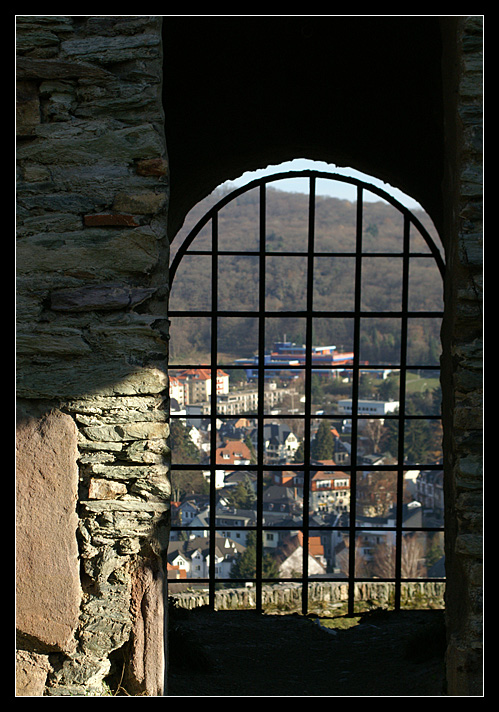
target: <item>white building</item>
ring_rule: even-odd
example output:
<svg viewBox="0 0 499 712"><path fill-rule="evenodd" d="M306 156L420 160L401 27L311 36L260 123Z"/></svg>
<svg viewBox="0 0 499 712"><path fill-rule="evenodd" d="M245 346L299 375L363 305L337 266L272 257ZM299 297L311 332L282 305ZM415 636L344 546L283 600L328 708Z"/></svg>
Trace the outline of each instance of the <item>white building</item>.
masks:
<svg viewBox="0 0 499 712"><path fill-rule="evenodd" d="M187 386L186 382L180 379L173 375L169 375L169 391L170 399L175 401L181 406L185 406L187 399Z"/></svg>
<svg viewBox="0 0 499 712"><path fill-rule="evenodd" d="M399 408L399 401L389 401L367 400L358 400L357 409L357 415L366 415L381 416L396 412ZM344 399L337 402L342 413L346 415L352 415L352 399Z"/></svg>
<svg viewBox="0 0 499 712"><path fill-rule="evenodd" d="M185 541L172 542L169 548L168 563L173 567L184 573L186 579L207 578L209 574L210 560L210 547L208 538L198 537ZM238 555L244 551L244 547L228 538L217 537L215 544L215 576L223 578L229 577L232 566Z"/></svg>
<svg viewBox="0 0 499 712"><path fill-rule="evenodd" d="M211 377L211 369L207 368L195 368L181 370L169 376L170 386L170 397L176 399L182 405L207 402L210 398L212 390ZM218 396L228 394L229 390L229 375L222 370L218 370L216 380L216 392Z"/></svg>
<svg viewBox="0 0 499 712"><path fill-rule="evenodd" d="M217 403L217 409L220 414L225 415L235 415L245 413L256 413L258 408L258 399L259 393L257 388L241 388L230 392L226 391L218 391L220 397ZM278 387L276 383L273 382L264 384L264 405L266 413L271 413L284 402L288 401L287 412L294 412L293 404L301 402L300 395L296 389L289 387Z"/></svg>

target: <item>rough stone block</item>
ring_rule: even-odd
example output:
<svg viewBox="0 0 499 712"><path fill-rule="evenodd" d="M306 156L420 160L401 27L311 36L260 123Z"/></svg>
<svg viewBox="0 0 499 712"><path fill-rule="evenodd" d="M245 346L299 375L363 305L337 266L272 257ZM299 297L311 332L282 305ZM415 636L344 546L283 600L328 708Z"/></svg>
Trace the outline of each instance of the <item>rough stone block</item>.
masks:
<svg viewBox="0 0 499 712"><path fill-rule="evenodd" d="M138 161L137 164L136 171L138 175L149 176L165 176L168 172L168 164L166 160L162 158L155 158L151 159L146 159Z"/></svg>
<svg viewBox="0 0 499 712"><path fill-rule="evenodd" d="M16 696L43 696L47 674L52 670L47 656L25 651L18 651L16 655Z"/></svg>
<svg viewBox="0 0 499 712"><path fill-rule="evenodd" d="M23 135L29 135L33 134L36 128L40 123L41 119L40 114L40 104L38 90L35 84L31 82L19 82L17 86L16 123L16 132L18 136Z"/></svg>
<svg viewBox="0 0 499 712"><path fill-rule="evenodd" d="M133 215L121 214L97 214L93 215L88 215L84 217L84 224L89 227L96 226L137 227L138 225Z"/></svg>
<svg viewBox="0 0 499 712"><path fill-rule="evenodd" d="M122 483L92 478L89 484L89 498L102 500L113 499L121 495L126 494L127 490L126 486Z"/></svg>
<svg viewBox="0 0 499 712"><path fill-rule="evenodd" d="M17 579L16 584L17 606L17 629L28 647L37 652L61 651L70 652L75 648L74 633L77 625L81 597L76 532L78 524L76 509L78 480L77 463L77 430L72 418L55 410L37 419L31 418L19 419L17 430L17 514L16 531Z"/></svg>
<svg viewBox="0 0 499 712"><path fill-rule="evenodd" d="M73 312L97 310L119 310L136 306L153 295L155 288L134 288L127 285L116 283L98 284L76 288L56 290L51 294L51 309L58 311Z"/></svg>
<svg viewBox="0 0 499 712"><path fill-rule="evenodd" d="M132 594L131 609L133 617L130 660L127 677L127 682L131 692L148 696L162 696L164 687L164 673L165 667L163 642L164 610L164 590L165 582L159 567L144 566L134 573L132 581Z"/></svg>
<svg viewBox="0 0 499 712"><path fill-rule="evenodd" d="M149 192L138 194L125 193L123 192L116 195L113 207L114 210L124 212L130 212L143 215L148 214L156 214L160 212L164 209L166 202L166 197L164 193L159 193Z"/></svg>

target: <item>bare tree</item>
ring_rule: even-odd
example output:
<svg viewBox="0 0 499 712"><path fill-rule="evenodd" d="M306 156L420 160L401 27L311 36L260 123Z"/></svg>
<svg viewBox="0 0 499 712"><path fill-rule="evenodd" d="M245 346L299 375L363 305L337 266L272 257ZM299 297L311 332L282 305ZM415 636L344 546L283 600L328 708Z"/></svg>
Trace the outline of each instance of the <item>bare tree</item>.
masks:
<svg viewBox="0 0 499 712"><path fill-rule="evenodd" d="M424 545L417 533L414 533L403 536L401 559L401 569L403 578L417 578L426 575L426 566L424 560Z"/></svg>
<svg viewBox="0 0 499 712"><path fill-rule="evenodd" d="M357 537L355 544L355 576L370 576L370 568L369 563L364 553L364 543ZM342 574L348 576L350 567L350 557L349 553L350 549L349 544L349 539L345 535L342 549L338 552L337 552L335 561Z"/></svg>
<svg viewBox="0 0 499 712"><path fill-rule="evenodd" d="M383 432L384 425L382 419L370 419L364 422L364 433L370 442L373 454L379 452L379 445Z"/></svg>
<svg viewBox="0 0 499 712"><path fill-rule="evenodd" d="M377 545L374 551L372 567L374 576L381 578L393 578L395 574L395 547L389 542L384 542Z"/></svg>
<svg viewBox="0 0 499 712"><path fill-rule="evenodd" d="M406 534L403 538L401 556L401 574L402 578L419 578L426 574L426 567L424 561L424 546L417 534ZM387 541L377 546L374 552L372 566L373 575L382 578L392 578L395 574L395 558L396 552L395 547L392 542Z"/></svg>

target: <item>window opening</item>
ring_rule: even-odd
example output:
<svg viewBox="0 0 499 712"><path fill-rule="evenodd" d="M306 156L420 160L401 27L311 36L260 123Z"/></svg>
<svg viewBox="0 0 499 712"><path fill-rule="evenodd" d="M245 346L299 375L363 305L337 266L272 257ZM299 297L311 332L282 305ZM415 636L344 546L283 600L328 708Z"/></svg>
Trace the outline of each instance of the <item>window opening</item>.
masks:
<svg viewBox="0 0 499 712"><path fill-rule="evenodd" d="M170 269L171 352L169 369L171 402L173 503L172 540L169 549L169 578L208 586L210 607L215 607L216 587L251 585L257 612L263 610L263 586L283 584L301 585L302 613L309 611L309 587L315 583L344 583L348 588L348 611L354 614L357 585L385 581L393 587L393 607L400 608L404 588L413 582L444 581L441 571L443 522L438 336L443 309L434 296L441 287L445 264L428 230L416 216L388 193L358 179L320 171L297 171L266 176L223 196L198 222L175 252ZM331 223L330 203L316 195L317 180L339 180L355 186L357 199L351 224ZM282 220L270 205L287 197L272 186L282 178L308 179L309 194L298 199L305 219L298 226ZM238 218L241 197L255 221L250 225ZM243 231L236 245L230 230L229 210ZM366 192L379 196L380 204L365 202Z"/></svg>

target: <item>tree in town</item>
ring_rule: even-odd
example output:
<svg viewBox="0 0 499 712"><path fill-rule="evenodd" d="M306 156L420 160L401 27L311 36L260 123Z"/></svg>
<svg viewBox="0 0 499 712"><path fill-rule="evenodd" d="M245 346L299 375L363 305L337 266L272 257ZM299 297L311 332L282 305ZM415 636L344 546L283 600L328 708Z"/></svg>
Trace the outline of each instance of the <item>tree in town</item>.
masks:
<svg viewBox="0 0 499 712"><path fill-rule="evenodd" d="M331 429L327 422L323 420L320 424L315 437L311 444L311 457L316 460L326 460L333 459L335 443L333 434L332 434Z"/></svg>
<svg viewBox="0 0 499 712"><path fill-rule="evenodd" d="M230 578L234 579L249 580L254 579L256 575L256 532L250 531L247 537L246 547L244 551L238 555L231 569ZM269 554L263 554L262 563L262 575L266 578L278 578L278 568L274 559Z"/></svg>
<svg viewBox="0 0 499 712"><path fill-rule="evenodd" d="M228 501L229 505L234 507L237 509L250 509L254 507L256 499L249 477L246 474L245 478L236 485L228 496Z"/></svg>

